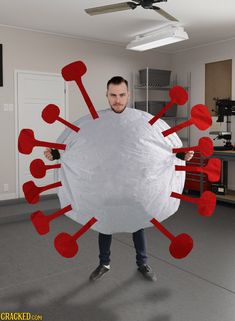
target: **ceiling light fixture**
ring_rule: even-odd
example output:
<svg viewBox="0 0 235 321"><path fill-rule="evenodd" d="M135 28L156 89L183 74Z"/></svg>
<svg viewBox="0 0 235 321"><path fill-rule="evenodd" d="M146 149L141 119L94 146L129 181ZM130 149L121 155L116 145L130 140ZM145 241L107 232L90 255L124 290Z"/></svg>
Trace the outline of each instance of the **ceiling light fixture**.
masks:
<svg viewBox="0 0 235 321"><path fill-rule="evenodd" d="M163 46L188 39L189 38L187 33L185 32L183 27L171 25L169 26L160 28L150 33L145 34L136 36L136 38L127 45L126 49L139 51L143 51Z"/></svg>

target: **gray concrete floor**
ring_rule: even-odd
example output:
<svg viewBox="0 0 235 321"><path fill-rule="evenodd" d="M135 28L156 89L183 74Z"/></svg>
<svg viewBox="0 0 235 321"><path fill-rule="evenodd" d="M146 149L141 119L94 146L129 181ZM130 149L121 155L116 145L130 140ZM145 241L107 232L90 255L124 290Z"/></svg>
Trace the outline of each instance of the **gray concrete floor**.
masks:
<svg viewBox="0 0 235 321"><path fill-rule="evenodd" d="M94 283L88 281L89 275L98 263L98 256L97 233L93 231L86 233L79 241L79 252L77 256L71 259L64 259L54 250L53 241L58 233L63 232L74 233L80 226L66 217L60 217L52 222L50 233L44 236L39 236L29 220L0 224L0 312L16 312L23 311L42 315L44 321L197 321L235 321L235 212L233 207L218 205L213 216L209 218L199 216L194 205L182 202L179 212L164 222L164 226L170 230L175 236L183 232L190 234L194 240L194 249L186 259L178 260L171 257L168 251L169 241L158 231L154 228L146 229L148 244L149 263L156 272L158 279L154 284L143 279L136 269L135 262L135 254L131 234L117 234L113 235L111 270L100 280ZM1 208L0 214L7 211L7 206Z"/></svg>

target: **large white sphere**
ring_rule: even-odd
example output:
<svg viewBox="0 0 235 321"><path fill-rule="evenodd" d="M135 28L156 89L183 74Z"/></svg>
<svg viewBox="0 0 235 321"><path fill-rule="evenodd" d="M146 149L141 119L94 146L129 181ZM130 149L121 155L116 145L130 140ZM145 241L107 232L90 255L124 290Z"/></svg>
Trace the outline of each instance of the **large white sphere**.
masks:
<svg viewBox="0 0 235 321"><path fill-rule="evenodd" d="M182 193L185 177L184 172L175 172L175 164L181 165L185 163L172 154L172 147L181 147L182 143L176 133L165 137L160 133L170 127L161 119L151 126L148 122L153 116L145 112L130 108L126 108L122 113L118 114L109 109L98 112L99 117L95 120L89 115L74 123L80 127L78 134L67 128L57 141L67 144L65 152L61 153L61 168L58 174L62 184L58 191L61 207L71 204L73 209L67 216L83 225L94 216L98 220L91 228L99 232L109 234L120 232L134 232L142 228L152 226L150 220L154 217L161 222L177 211L180 200L170 197L172 191Z"/></svg>

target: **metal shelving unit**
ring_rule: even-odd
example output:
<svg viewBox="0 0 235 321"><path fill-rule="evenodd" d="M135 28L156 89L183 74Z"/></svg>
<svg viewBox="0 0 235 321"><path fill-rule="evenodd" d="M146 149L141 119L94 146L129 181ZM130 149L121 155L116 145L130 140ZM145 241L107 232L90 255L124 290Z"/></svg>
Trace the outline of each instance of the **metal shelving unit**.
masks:
<svg viewBox="0 0 235 321"><path fill-rule="evenodd" d="M145 93L146 108L145 112L149 112L149 102L150 92L154 91L157 92L167 92L175 85L177 85L177 76L174 77L171 82L170 86L166 86L162 87L158 86L149 86L149 68L146 68L146 86L140 85L139 82L139 78L136 71L133 74L133 108L135 108L135 104L136 100L137 91L141 91ZM176 125L181 122L183 122L189 119L190 111L190 95L191 79L191 75L189 72L187 75L187 86L182 86L187 90L189 97L188 101L185 105L186 107L184 116L168 117L162 117L163 120L167 122L170 127L172 127ZM185 137L181 137L179 132L178 134L182 141L184 146L190 146L190 128L188 127L184 130L186 131L186 135ZM184 107L179 107L182 108Z"/></svg>

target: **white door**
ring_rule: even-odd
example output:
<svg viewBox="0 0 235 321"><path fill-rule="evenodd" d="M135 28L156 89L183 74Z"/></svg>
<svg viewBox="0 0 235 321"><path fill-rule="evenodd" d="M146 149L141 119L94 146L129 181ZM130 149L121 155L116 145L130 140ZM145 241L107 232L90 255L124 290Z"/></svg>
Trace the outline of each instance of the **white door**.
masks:
<svg viewBox="0 0 235 321"><path fill-rule="evenodd" d="M17 111L16 115L17 129L16 139L18 143L18 137L21 129L26 128L32 129L34 132L35 139L43 141L54 142L60 134L64 128L64 125L57 121L52 124L46 123L41 117L41 113L44 107L49 104L56 104L60 109L60 117L65 118L66 112L66 85L61 75L18 71L16 73L16 101ZM17 166L16 166L18 189L18 197L24 197L22 189L22 184L30 180L33 180L37 186L43 186L55 182L55 176L54 169L47 170L45 178L37 179L31 176L29 168L31 161L37 158L42 159L47 164L53 165L56 162L51 162L46 159L43 154L45 147L34 147L32 153L28 155L20 154L17 149ZM41 195L52 194L56 193L56 189L52 189L42 193Z"/></svg>

